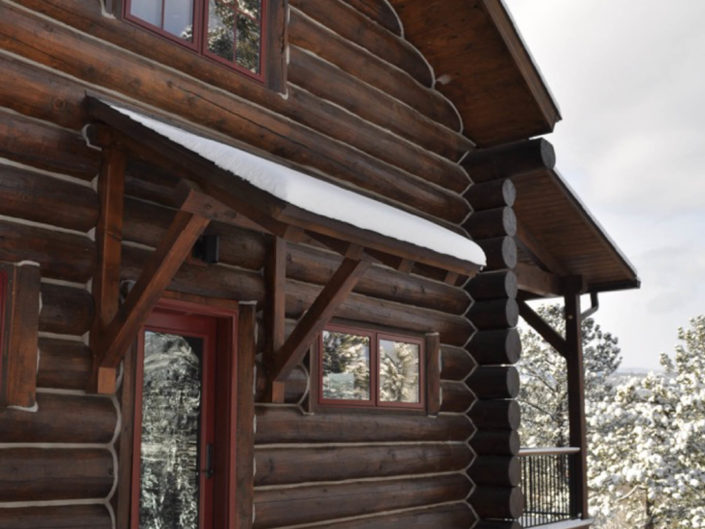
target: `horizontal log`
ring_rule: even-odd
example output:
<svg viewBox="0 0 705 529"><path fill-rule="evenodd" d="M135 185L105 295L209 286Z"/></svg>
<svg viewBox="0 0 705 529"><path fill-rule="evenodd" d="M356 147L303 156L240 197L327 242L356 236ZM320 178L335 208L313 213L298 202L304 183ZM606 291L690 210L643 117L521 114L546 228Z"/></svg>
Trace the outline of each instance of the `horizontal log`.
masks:
<svg viewBox="0 0 705 529"><path fill-rule="evenodd" d="M478 516L482 518L497 519L518 518L522 514L524 506L524 498L519 487L488 487L482 486L475 489L470 498L470 502L473 506Z"/></svg>
<svg viewBox="0 0 705 529"><path fill-rule="evenodd" d="M92 323L93 315L93 301L91 296L86 290L45 283L41 285L42 307L40 312L39 325L40 331L62 334L66 334L79 336L88 331Z"/></svg>
<svg viewBox="0 0 705 529"><path fill-rule="evenodd" d="M59 66L66 72L91 86L83 86L81 97L87 88L96 91L99 85L111 90L128 94L133 98L222 133L303 166L312 167L331 178L357 186L381 197L394 197L398 206L413 210L416 206L423 213L453 222L461 220L467 215L467 203L461 197L362 153L358 150L302 127L275 113L267 113L243 99L236 99L223 91L212 90L199 81L86 36L71 29L7 5L2 8L0 23L0 43L9 50L48 66ZM51 41L39 52L33 48L30 36L38 32L51 36ZM159 90L154 84L158 78ZM293 69L290 64L289 76Z"/></svg>
<svg viewBox="0 0 705 529"><path fill-rule="evenodd" d="M461 135L431 120L408 106L364 83L348 73L300 48L293 45L290 49L291 62L288 69L289 81L324 99L340 105L364 119L382 126L438 155L453 160L457 160L463 149L472 149L472 143ZM327 86L320 86L323 80L328 80Z"/></svg>
<svg viewBox="0 0 705 529"><path fill-rule="evenodd" d="M492 271L484 272L477 275L470 280L465 287L467 291L474 300L486 300L500 298L515 298L518 291L518 283L516 274L509 270Z"/></svg>
<svg viewBox="0 0 705 529"><path fill-rule="evenodd" d="M464 196L472 206L474 211L503 207L511 207L515 203L516 197L516 187L510 179L498 179L480 183L473 184L464 194Z"/></svg>
<svg viewBox="0 0 705 529"><path fill-rule="evenodd" d="M517 221L516 216L512 208L508 207L499 207L497 208L478 211L476 209L463 224L463 226L473 239L484 239L507 236L512 237L517 233Z"/></svg>
<svg viewBox="0 0 705 529"><path fill-rule="evenodd" d="M518 251L516 243L512 237L496 237L488 239L478 239L474 241L483 249L486 256L487 262L485 269L487 271L502 269L511 269L516 266L518 259Z"/></svg>
<svg viewBox="0 0 705 529"><path fill-rule="evenodd" d="M475 302L465 316L472 322L474 326L480 330L507 328L516 326L518 322L519 312L519 308L515 299L511 298L488 300Z"/></svg>
<svg viewBox="0 0 705 529"><path fill-rule="evenodd" d="M80 231L88 231L96 225L98 205L96 193L91 188L32 171L11 166L0 163L0 194L4 198L0 203L0 214L48 224Z"/></svg>
<svg viewBox="0 0 705 529"><path fill-rule="evenodd" d="M309 375L304 369L299 366L292 370L285 382L285 388L284 403L299 403L308 390ZM268 381L263 368L258 365L254 402L267 402L267 391ZM257 343L264 343L260 341Z"/></svg>
<svg viewBox="0 0 705 529"><path fill-rule="evenodd" d="M106 497L112 487L115 471L112 455L107 449L3 448L0 452L0 501L13 501L62 500L100 498Z"/></svg>
<svg viewBox="0 0 705 529"><path fill-rule="evenodd" d="M108 443L113 438L117 417L115 407L109 398L89 396L66 395L37 392L38 411L34 413L9 409L0 412L0 443L20 442L27 443Z"/></svg>
<svg viewBox="0 0 705 529"><path fill-rule="evenodd" d="M30 507L0 508L0 527L6 529L113 529L113 523L109 512L105 505L99 504L85 505L50 506L46 507L34 506Z"/></svg>
<svg viewBox="0 0 705 529"><path fill-rule="evenodd" d="M460 126L458 115L449 102L439 92L420 84L407 73L399 69L363 48L353 45L343 37L310 18L294 7L291 11L287 29L289 43L307 50L381 91L405 103L429 118L453 130L458 130ZM466 178L466 187L469 182Z"/></svg>
<svg viewBox="0 0 705 529"><path fill-rule="evenodd" d="M441 386L442 390L441 411L455 412L459 413L467 411L470 406L475 402L476 398L475 394L470 390L464 382L442 381Z"/></svg>
<svg viewBox="0 0 705 529"><path fill-rule="evenodd" d="M86 281L91 277L95 264L95 245L89 238L85 236L7 221L0 221L0 260L12 262L27 260L38 262L41 267L42 276L72 281Z"/></svg>
<svg viewBox="0 0 705 529"><path fill-rule="evenodd" d="M257 415L256 444L296 443L369 442L432 441L465 441L476 431L469 419L463 415L442 414L435 418L431 418L419 415L385 415L360 414L354 416L354 428L350 428L351 415L330 413L304 416L297 409L288 407L257 407Z"/></svg>
<svg viewBox="0 0 705 529"><path fill-rule="evenodd" d="M468 470L468 474L475 484L479 486L498 486L515 487L519 485L521 480L521 466L520 459L515 456L490 456L482 455L476 459Z"/></svg>
<svg viewBox="0 0 705 529"><path fill-rule="evenodd" d="M477 149L464 159L462 164L475 182L484 182L500 178L506 178L522 174L553 169L556 161L555 152L552 145L546 140L542 138L526 140L485 149Z"/></svg>
<svg viewBox="0 0 705 529"><path fill-rule="evenodd" d="M502 521L482 520L475 525L474 529L523 529L520 523L516 521Z"/></svg>
<svg viewBox="0 0 705 529"><path fill-rule="evenodd" d="M0 111L0 156L20 162L24 164L59 173L75 176L83 179L90 180L96 176L99 160L99 153L87 147L85 142L79 132L73 132L33 120L21 115Z"/></svg>
<svg viewBox="0 0 705 529"><path fill-rule="evenodd" d="M442 345L441 352L442 367L441 374L441 379L452 380L463 380L476 368L477 364L473 357L463 348L445 345Z"/></svg>
<svg viewBox="0 0 705 529"><path fill-rule="evenodd" d="M369 19L354 9L338 0L334 0L321 4L313 0L292 0L291 4L342 36L369 50L373 54L398 67L407 72L421 84L427 86L433 86L433 77L428 65L418 50L403 39L369 23Z"/></svg>
<svg viewBox="0 0 705 529"><path fill-rule="evenodd" d="M466 383L480 399L497 399L514 398L518 396L520 385L519 375L517 369L512 366L481 366L476 369Z"/></svg>
<svg viewBox="0 0 705 529"><path fill-rule="evenodd" d="M256 463L255 486L276 485L323 481L334 481L403 475L439 473L462 470L471 462L473 454L465 444L444 444L413 446L382 446L295 448L271 448L256 450Z"/></svg>
<svg viewBox="0 0 705 529"><path fill-rule="evenodd" d="M317 485L259 491L255 488L255 518L253 528L258 529L325 521L348 517L464 499L471 489L471 482L461 474L446 474L446 475L371 482L370 481L332 485Z"/></svg>
<svg viewBox="0 0 705 529"><path fill-rule="evenodd" d="M477 454L482 455L518 455L520 448L520 439L517 430L483 430L476 433L471 440L470 445Z"/></svg>
<svg viewBox="0 0 705 529"><path fill-rule="evenodd" d="M83 342L50 338L39 338L39 368L37 376L37 387L63 389L85 389L91 367L91 351Z"/></svg>
<svg viewBox="0 0 705 529"><path fill-rule="evenodd" d="M386 0L342 0L356 9L366 16L398 36L403 36L400 20L391 6Z"/></svg>
<svg viewBox="0 0 705 529"><path fill-rule="evenodd" d="M480 365L513 364L519 360L521 353L521 340L517 328L504 328L506 329L488 330L481 330L474 334L472 339L466 347L467 350Z"/></svg>
<svg viewBox="0 0 705 529"><path fill-rule="evenodd" d="M354 290L359 293L388 300L400 302L453 314L463 314L470 305L470 300L464 291L450 285L373 265L359 281ZM340 264L342 258L333 254L302 245L289 244L287 255L287 276L297 280L323 285L328 281Z"/></svg>
<svg viewBox="0 0 705 529"><path fill-rule="evenodd" d="M480 431L489 430L515 430L519 428L520 422L520 408L519 404L516 400L504 399L495 399L491 400L478 400L470 410L469 415L475 425Z"/></svg>
<svg viewBox="0 0 705 529"><path fill-rule="evenodd" d="M326 527L332 529L413 529L446 528L463 528L472 527L476 519L476 515L465 501L452 504L446 504L430 508L426 507L405 512L368 517L335 523L327 523ZM299 529L312 529L321 525L303 525Z"/></svg>

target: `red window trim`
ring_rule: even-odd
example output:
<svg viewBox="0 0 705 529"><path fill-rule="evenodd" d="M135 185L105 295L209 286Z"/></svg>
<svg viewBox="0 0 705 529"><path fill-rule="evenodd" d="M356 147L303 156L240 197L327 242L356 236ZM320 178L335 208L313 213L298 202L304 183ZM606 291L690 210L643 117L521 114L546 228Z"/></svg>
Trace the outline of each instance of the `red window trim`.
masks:
<svg viewBox="0 0 705 529"><path fill-rule="evenodd" d="M260 15L260 40L259 73L255 73L248 69L210 52L206 45L204 35L207 31L208 16L207 7L208 0L194 0L194 33L191 43L172 34L160 27L152 24L131 14L131 5L134 0L123 0L122 17L129 22L156 34L189 50L202 57L226 67L264 84L268 83L268 72L270 31L269 26L269 0L262 0ZM235 54L237 54L237 46L235 41L234 46ZM164 0L162 0L162 22L163 20L163 12ZM240 12L240 8L234 8L235 12Z"/></svg>
<svg viewBox="0 0 705 529"><path fill-rule="evenodd" d="M145 329L179 333L184 335L204 338L204 358L210 355L210 367L204 364L204 385L202 408L206 410L208 427L202 430L201 446L205 446L204 439L210 437L214 442L216 472L212 480L201 477L199 528L207 529L224 527L234 529L239 526L236 509L236 463L238 459L238 446L236 440L237 408L236 404L238 372L237 357L237 332L238 310L207 306L180 300L165 299L160 301L140 331L135 365L134 414L132 446L130 506L130 529L139 529L140 462L141 440L143 358L144 334ZM205 451L202 451L199 462L200 468L205 468ZM196 330L191 327L192 323L197 323Z"/></svg>
<svg viewBox="0 0 705 529"><path fill-rule="evenodd" d="M322 333L318 336L315 358L314 380L316 408L355 409L398 411L426 411L426 363L425 338L415 335L392 332L339 324L330 324L324 328L324 331L338 332L370 337L370 399L366 401L338 399L324 399L323 394L323 340ZM419 345L419 402L410 403L400 402L387 402L379 400L379 340L389 340Z"/></svg>

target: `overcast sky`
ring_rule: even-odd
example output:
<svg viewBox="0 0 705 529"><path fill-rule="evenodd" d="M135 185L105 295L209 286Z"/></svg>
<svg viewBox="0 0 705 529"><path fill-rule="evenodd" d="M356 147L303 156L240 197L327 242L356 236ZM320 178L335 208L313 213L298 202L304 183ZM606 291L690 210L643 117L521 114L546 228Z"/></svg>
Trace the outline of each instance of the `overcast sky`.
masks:
<svg viewBox="0 0 705 529"><path fill-rule="evenodd" d="M642 281L642 290L601 295L597 322L620 338L625 367L657 368L659 353L674 351L678 326L686 326L690 318L705 311L705 0L504 0L560 107L563 119L548 138L557 151L557 168L636 268Z"/></svg>

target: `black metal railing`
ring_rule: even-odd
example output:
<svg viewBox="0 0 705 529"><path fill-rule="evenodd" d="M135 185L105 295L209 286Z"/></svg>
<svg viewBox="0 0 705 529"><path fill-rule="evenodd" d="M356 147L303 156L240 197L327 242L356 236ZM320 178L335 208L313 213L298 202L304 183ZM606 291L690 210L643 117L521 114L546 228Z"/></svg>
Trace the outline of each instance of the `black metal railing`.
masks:
<svg viewBox="0 0 705 529"><path fill-rule="evenodd" d="M523 528L534 527L573 519L579 516L577 512L576 484L574 478L573 466L580 449L570 447L568 448L538 448L522 449L519 454L522 466L521 486L525 499L525 507L523 516L519 520Z"/></svg>

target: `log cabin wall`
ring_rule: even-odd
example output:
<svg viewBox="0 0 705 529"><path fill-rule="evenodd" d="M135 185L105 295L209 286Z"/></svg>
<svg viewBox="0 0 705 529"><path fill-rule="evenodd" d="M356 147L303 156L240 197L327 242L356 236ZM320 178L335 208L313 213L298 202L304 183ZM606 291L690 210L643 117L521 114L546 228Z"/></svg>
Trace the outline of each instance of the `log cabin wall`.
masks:
<svg viewBox="0 0 705 529"><path fill-rule="evenodd" d="M398 19L383 0L291 0L286 8L286 82L281 93L214 65L146 31L109 15L99 0L0 0L0 178L0 261L32 260L40 263L42 274L37 411L5 410L0 413L0 528L43 527L125 527L117 499L119 434L129 431L130 417L122 414L118 398L86 394L92 354L86 345L93 316L90 282L97 258L93 232L99 210L95 182L101 153L87 147L80 133L87 120L82 103L87 90L169 113L306 167L310 172L450 226L461 226L471 210L462 194L471 182L458 162L472 146L452 105L433 88L433 74L419 52L404 40ZM475 328L463 315L472 302L464 290L426 277L373 266L336 316L420 332L439 331L442 342L442 412L436 417L383 414L302 414L308 388L307 368L300 365L286 384L287 405L256 405L255 528L314 525L337 528L472 527L476 516L466 500L473 487L466 470L475 456L467 443L475 429L466 412L475 400L465 381L476 364L465 348ZM208 230L221 236L221 265L185 264L171 286L171 290L209 297L264 301L267 287L262 277L269 235L215 222ZM171 217L164 186L171 180L156 168L132 159L127 170L122 279L136 279L145 256L156 246ZM288 244L285 312L291 323L303 313L340 262L338 256L304 244Z"/></svg>

